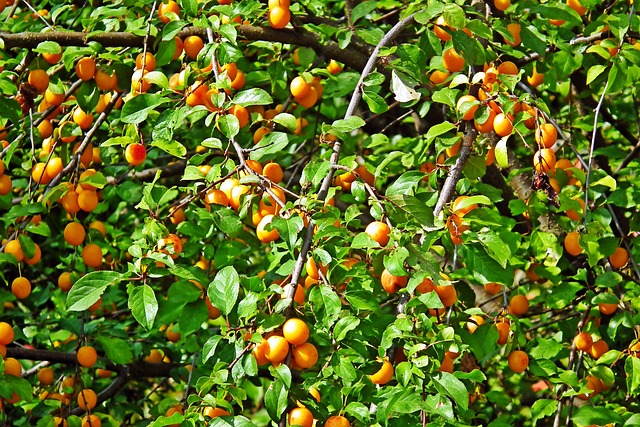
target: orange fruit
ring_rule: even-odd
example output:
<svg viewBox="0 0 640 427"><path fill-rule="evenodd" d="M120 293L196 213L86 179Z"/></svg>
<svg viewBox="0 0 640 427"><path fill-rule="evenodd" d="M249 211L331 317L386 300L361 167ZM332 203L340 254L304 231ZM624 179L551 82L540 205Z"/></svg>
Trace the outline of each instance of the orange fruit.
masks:
<svg viewBox="0 0 640 427"><path fill-rule="evenodd" d="M327 66L327 70L333 75L337 74L341 72L343 68L338 62L333 59L332 58Z"/></svg>
<svg viewBox="0 0 640 427"><path fill-rule="evenodd" d="M537 72L535 65L534 66L531 75L527 76L527 81L532 87L536 87L543 83L544 81L544 73L541 73Z"/></svg>
<svg viewBox="0 0 640 427"><path fill-rule="evenodd" d="M510 324L506 321L495 322L495 327L497 328L499 335L497 342L499 345L503 345L507 343L510 335Z"/></svg>
<svg viewBox="0 0 640 427"><path fill-rule="evenodd" d="M441 70L436 70L431 73L431 74L429 78L430 82L436 85L442 84L443 83L449 78L450 74L449 72L439 71Z"/></svg>
<svg viewBox="0 0 640 427"><path fill-rule="evenodd" d="M12 181L10 177L6 175L0 175L0 195L5 195L10 193L12 189Z"/></svg>
<svg viewBox="0 0 640 427"><path fill-rule="evenodd" d="M94 59L90 57L82 57L76 64L75 68L77 76L83 81L87 81L93 79L95 75L96 69L96 64Z"/></svg>
<svg viewBox="0 0 640 427"><path fill-rule="evenodd" d="M488 283L484 285L485 290L491 295L495 295L502 291L503 287L501 284L495 283Z"/></svg>
<svg viewBox="0 0 640 427"><path fill-rule="evenodd" d="M279 29L285 28L289 24L290 18L290 13L289 9L281 6L276 6L270 9L268 15L268 20L269 24L272 28Z"/></svg>
<svg viewBox="0 0 640 427"><path fill-rule="evenodd" d="M31 176L33 180L39 184L44 185L48 184L52 180L46 173L46 166L44 162L39 162L34 165L31 172Z"/></svg>
<svg viewBox="0 0 640 427"><path fill-rule="evenodd" d="M266 352L269 346L267 340L263 340L260 344L258 344L253 348L252 353L256 360L258 367L266 364L270 361L266 357Z"/></svg>
<svg viewBox="0 0 640 427"><path fill-rule="evenodd" d="M164 355L162 351L157 349L152 349L149 354L149 355L146 356L144 360L149 363L161 363L164 358Z"/></svg>
<svg viewBox="0 0 640 427"><path fill-rule="evenodd" d="M434 32L437 37L442 41L446 42L451 39L451 35L446 30L446 28L450 28L446 22L444 16L440 15L437 19L434 25Z"/></svg>
<svg viewBox="0 0 640 427"><path fill-rule="evenodd" d="M454 367L454 362L453 358L449 352L447 352L443 357L443 358L441 362L441 366L439 367L439 371L444 372L453 373Z"/></svg>
<svg viewBox="0 0 640 427"><path fill-rule="evenodd" d="M22 366L19 361L14 358L9 357L4 360L4 374L17 377L20 377L22 373Z"/></svg>
<svg viewBox="0 0 640 427"><path fill-rule="evenodd" d="M49 77L45 71L40 69L34 69L29 72L28 79L28 83L35 88L38 94L41 94L45 92L49 85L49 81L50 81Z"/></svg>
<svg viewBox="0 0 640 427"><path fill-rule="evenodd" d="M462 234L469 229L469 226L464 223L463 217L456 214L453 214L447 219L446 224L453 244L458 245L463 243Z"/></svg>
<svg viewBox="0 0 640 427"><path fill-rule="evenodd" d="M380 277L381 283L384 290L389 293L392 294L396 292L401 288L407 287L408 280L408 276L396 276L392 274L386 269L382 273Z"/></svg>
<svg viewBox="0 0 640 427"><path fill-rule="evenodd" d="M57 283L58 283L58 287L64 292L66 292L71 288L73 284L71 274L70 272L64 272L59 275Z"/></svg>
<svg viewBox="0 0 640 427"><path fill-rule="evenodd" d="M526 296L518 294L512 297L510 301L508 306L509 312L515 316L521 316L527 313L529 309L529 301Z"/></svg>
<svg viewBox="0 0 640 427"><path fill-rule="evenodd" d="M182 335L178 332L174 330L174 325L170 325L166 330L165 333L165 337L171 342L176 343L180 340L181 336Z"/></svg>
<svg viewBox="0 0 640 427"><path fill-rule="evenodd" d="M511 61L504 61L497 67L498 74L515 75L519 74L518 73L518 69L516 65L516 64Z"/></svg>
<svg viewBox="0 0 640 427"><path fill-rule="evenodd" d="M617 247L615 251L609 258L609 262L612 268L619 269L624 267L627 263L629 259L629 254L625 248Z"/></svg>
<svg viewBox="0 0 640 427"><path fill-rule="evenodd" d="M446 307L450 307L454 305L457 300L457 291L453 285L445 285L443 286L436 286L435 291L438 295L442 303Z"/></svg>
<svg viewBox="0 0 640 427"><path fill-rule="evenodd" d="M313 344L307 342L300 345L296 346L292 349L292 355L295 362L301 369L306 369L310 368L314 366L318 360L318 352L316 348ZM299 286L300 290L303 287Z"/></svg>
<svg viewBox="0 0 640 427"><path fill-rule="evenodd" d="M513 120L508 114L502 113L497 113L493 121L493 129L499 136L504 137L510 135L513 131Z"/></svg>
<svg viewBox="0 0 640 427"><path fill-rule="evenodd" d="M375 384L380 385L388 384L387 383L392 380L394 372L394 368L392 364L388 360L384 360L379 370L373 374L369 375L369 379Z"/></svg>
<svg viewBox="0 0 640 427"><path fill-rule="evenodd" d="M284 361L288 354L289 350L289 344L286 339L282 336L277 335L273 335L267 339L268 346L265 352L266 359L274 364Z"/></svg>
<svg viewBox="0 0 640 427"><path fill-rule="evenodd" d="M579 350L587 352L590 350L593 344L593 340L590 334L586 332L581 332L574 338L573 343L575 347Z"/></svg>
<svg viewBox="0 0 640 427"><path fill-rule="evenodd" d="M274 214L266 214L260 221L256 228L256 234L259 240L264 243L268 243L276 240L280 237L277 229L274 227L269 231L266 230L266 227L271 224L274 217Z"/></svg>
<svg viewBox="0 0 640 427"><path fill-rule="evenodd" d="M308 95L311 90L311 85L305 81L303 77L297 76L291 81L290 86L290 91L293 96L299 98L303 98Z"/></svg>
<svg viewBox="0 0 640 427"><path fill-rule="evenodd" d="M297 103L301 106L308 109L314 106L318 100L319 96L317 89L313 86L311 86L308 94L304 97L299 97L294 98Z"/></svg>
<svg viewBox="0 0 640 427"><path fill-rule="evenodd" d="M305 343L308 339L310 334L309 329L307 325L303 320L296 318L292 318L287 320L284 324L282 328L282 332L284 337L290 344L295 345L299 345Z"/></svg>
<svg viewBox="0 0 640 427"><path fill-rule="evenodd" d="M109 91L117 88L117 77L114 71L112 70L108 72L102 69L97 69L94 76L94 80L99 90L105 91Z"/></svg>
<svg viewBox="0 0 640 427"><path fill-rule="evenodd" d="M599 305L598 303L598 308L601 313L605 315L610 315L616 312L618 307L618 304L608 303L600 303Z"/></svg>
<svg viewBox="0 0 640 427"><path fill-rule="evenodd" d="M203 414L205 417L214 418L221 416L227 416L231 414L228 411L221 408L214 408L210 406L204 407Z"/></svg>
<svg viewBox="0 0 640 427"><path fill-rule="evenodd" d="M12 327L9 323L5 322L0 322L0 344L5 346L12 343L14 341L15 335L14 331Z"/></svg>
<svg viewBox="0 0 640 427"><path fill-rule="evenodd" d="M90 243L85 246L82 250L82 257L83 261L88 267L97 268L102 265L102 253L101 249L98 245L94 243Z"/></svg>
<svg viewBox="0 0 640 427"><path fill-rule="evenodd" d="M26 256L25 255L24 262L28 265L34 265L38 263L40 261L42 253L40 248L38 244L34 242L34 254L32 258L26 258Z"/></svg>
<svg viewBox="0 0 640 427"><path fill-rule="evenodd" d="M78 349L77 354L77 358L78 362L81 366L89 368L93 366L97 362L98 356L96 350L92 346L83 346Z"/></svg>
<svg viewBox="0 0 640 427"><path fill-rule="evenodd" d="M48 386L52 385L55 379L55 375L53 370L49 367L45 367L38 370L37 377L40 384L44 386Z"/></svg>
<svg viewBox="0 0 640 427"><path fill-rule="evenodd" d="M452 73L461 71L464 68L465 62L462 56L460 56L454 48L449 48L443 52L442 58L442 62L444 67L448 71Z"/></svg>
<svg viewBox="0 0 640 427"><path fill-rule="evenodd" d="M221 190L216 189L212 189L206 193L204 200L206 204L216 204L224 206L229 206L229 201L225 193Z"/></svg>
<svg viewBox="0 0 640 427"><path fill-rule="evenodd" d="M521 41L520 32L521 32L521 28L519 24L513 23L511 23L507 25L507 29L512 36L514 40L513 42L510 41L505 38L504 40L506 44L510 45L511 46L516 46L520 45Z"/></svg>
<svg viewBox="0 0 640 427"><path fill-rule="evenodd" d="M189 58L193 59L197 58L199 52L203 49L204 45L203 39L195 35L186 37L183 43L183 48L185 53Z"/></svg>
<svg viewBox="0 0 640 427"><path fill-rule="evenodd" d="M166 24L170 21L170 17L166 15L170 12L178 15L180 11L178 4L174 0L170 0L165 3L160 3L158 10L158 14L159 18L162 22Z"/></svg>
<svg viewBox="0 0 640 427"><path fill-rule="evenodd" d="M312 413L306 408L302 407L298 407L291 410L288 417L289 425L291 426L312 427L314 423L314 418Z"/></svg>
<svg viewBox="0 0 640 427"><path fill-rule="evenodd" d="M477 328L485 322L483 317L478 315L472 315L469 319L466 324L467 329L470 333L474 333Z"/></svg>
<svg viewBox="0 0 640 427"><path fill-rule="evenodd" d="M534 154L533 163L535 170L539 173L547 173L551 172L555 170L556 158L555 153L551 149L547 148L542 148Z"/></svg>
<svg viewBox="0 0 640 427"><path fill-rule="evenodd" d="M528 355L523 351L519 350L515 350L510 353L508 357L508 365L511 370L516 373L520 373L524 371L528 367L529 359Z"/></svg>
<svg viewBox="0 0 640 427"><path fill-rule="evenodd" d="M11 254L15 256L18 262L21 262L24 258L24 253L18 240L14 239L9 241L5 244L4 252L8 254Z"/></svg>
<svg viewBox="0 0 640 427"><path fill-rule="evenodd" d="M458 100L456 106L458 113L462 114L462 120L472 120L479 106L478 101L476 97L472 95L462 95ZM462 110L463 106L468 109L463 113Z"/></svg>
<svg viewBox="0 0 640 427"><path fill-rule="evenodd" d="M137 69L144 69L147 71L154 71L156 67L156 60L154 55L149 52L144 53L140 53L136 58L135 63Z"/></svg>
<svg viewBox="0 0 640 427"><path fill-rule="evenodd" d="M59 53L42 53L42 56L45 61L46 62L51 65L54 65L58 63L62 57L63 51L62 53L62 49Z"/></svg>
<svg viewBox="0 0 640 427"><path fill-rule="evenodd" d="M263 168L262 174L274 183L277 184L281 182L284 176L283 168L277 163L273 162L268 162L270 163L265 164ZM286 201L283 197L281 201Z"/></svg>
<svg viewBox="0 0 640 427"><path fill-rule="evenodd" d="M325 427L351 427L351 425L348 420L344 417L339 415L335 415L328 418L324 426Z"/></svg>
<svg viewBox="0 0 640 427"><path fill-rule="evenodd" d="M579 0L566 0L566 4L577 12L580 16L584 16L587 12L587 8L582 5Z"/></svg>
<svg viewBox="0 0 640 427"><path fill-rule="evenodd" d="M85 212L92 212L97 206L99 202L98 197L96 192L92 190L86 190L79 193L78 198L78 207Z"/></svg>
<svg viewBox="0 0 640 427"><path fill-rule="evenodd" d="M568 253L574 256L578 256L583 252L583 248L579 245L579 233L576 231L574 231L569 233L565 236L564 243L565 248Z"/></svg>
<svg viewBox="0 0 640 427"><path fill-rule="evenodd" d="M82 420L82 427L101 427L101 421L98 416L94 414L89 414L91 415L85 415Z"/></svg>
<svg viewBox="0 0 640 427"><path fill-rule="evenodd" d="M69 244L73 246L77 246L81 245L84 241L86 234L85 230L83 225L78 222L70 222L65 228L63 233L65 241Z"/></svg>
<svg viewBox="0 0 640 427"><path fill-rule="evenodd" d="M557 139L557 131L554 125L550 123L544 123L537 128L535 132L535 140L540 148L551 148L555 143Z"/></svg>
<svg viewBox="0 0 640 427"><path fill-rule="evenodd" d="M31 284L29 280L23 277L17 277L12 281L11 288L12 292L16 298L21 300L27 298L31 293L32 288Z"/></svg>
<svg viewBox="0 0 640 427"><path fill-rule="evenodd" d="M365 229L365 233L367 234L382 247L386 247L390 239L389 233L391 231L389 226L385 222L379 221L374 221L369 223Z"/></svg>
<svg viewBox="0 0 640 427"><path fill-rule="evenodd" d="M92 410L96 406L97 402L97 396L95 392L91 389L83 389L78 393L77 402L79 407L84 410Z"/></svg>
<svg viewBox="0 0 640 427"><path fill-rule="evenodd" d="M463 208L460 207L463 201L469 198L469 196L464 195L458 197L453 201L452 206L452 210L454 214L461 217L475 209L478 208L478 205L474 203L466 206Z"/></svg>
<svg viewBox="0 0 640 427"><path fill-rule="evenodd" d="M494 6L497 10L504 11L511 5L511 1L509 0L494 0Z"/></svg>
<svg viewBox="0 0 640 427"><path fill-rule="evenodd" d="M609 349L608 345L604 340L600 339L601 340L594 341L592 344L591 348L589 350L589 354L595 359L597 359L601 357L601 356L609 351Z"/></svg>

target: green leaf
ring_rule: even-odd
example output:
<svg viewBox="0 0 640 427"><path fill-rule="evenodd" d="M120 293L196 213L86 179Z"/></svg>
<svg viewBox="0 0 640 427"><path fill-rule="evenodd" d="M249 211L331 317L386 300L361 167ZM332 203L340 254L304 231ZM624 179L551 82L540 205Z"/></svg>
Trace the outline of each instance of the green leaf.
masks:
<svg viewBox="0 0 640 427"><path fill-rule="evenodd" d="M590 67L588 71L587 72L587 77L586 84L588 85L590 84L605 71L606 71L607 67L606 65L595 65L591 67Z"/></svg>
<svg viewBox="0 0 640 427"><path fill-rule="evenodd" d="M608 175L607 175L602 178L592 183L591 182L591 186L600 185L606 186L606 187L610 188L611 191L615 191L617 185L616 180L612 177Z"/></svg>
<svg viewBox="0 0 640 427"><path fill-rule="evenodd" d="M365 89L363 93L363 99L367 104L371 112L375 114L385 113L389 108L383 97L374 92L370 90Z"/></svg>
<svg viewBox="0 0 640 427"><path fill-rule="evenodd" d="M358 4L352 9L351 14L351 19L353 23L357 22L360 19L366 16L376 9L378 2L376 1L365 1Z"/></svg>
<svg viewBox="0 0 640 427"><path fill-rule="evenodd" d="M507 145L508 136L500 139L497 143L495 147L495 158L498 164L502 168L509 168L508 150Z"/></svg>
<svg viewBox="0 0 640 427"><path fill-rule="evenodd" d="M417 171L411 171L404 173L393 182L387 189L386 194L387 196L396 195L413 195L418 185L424 177L424 173Z"/></svg>
<svg viewBox="0 0 640 427"><path fill-rule="evenodd" d="M571 420L577 424L582 425L601 424L602 425L610 423L622 423L623 421L622 417L614 411L604 406L597 406L584 405L576 410L571 419Z"/></svg>
<svg viewBox="0 0 640 427"><path fill-rule="evenodd" d="M288 135L283 132L271 132L266 134L254 148L250 155L251 159L262 162L278 157L288 144L289 142Z"/></svg>
<svg viewBox="0 0 640 427"><path fill-rule="evenodd" d="M453 45L456 51L462 55L467 65L477 65L485 63L485 50L478 40L469 36L463 31L457 31L452 34Z"/></svg>
<svg viewBox="0 0 640 427"><path fill-rule="evenodd" d="M208 425L208 427L257 427L256 425L245 417L244 416L236 415L235 417L223 416L214 418Z"/></svg>
<svg viewBox="0 0 640 427"><path fill-rule="evenodd" d="M298 235L304 226L302 217L298 215L294 215L287 219L280 217L274 217L273 224L278 231L280 236L287 244L288 248L292 251L297 247Z"/></svg>
<svg viewBox="0 0 640 427"><path fill-rule="evenodd" d="M240 287L240 283L238 274L233 266L228 266L218 271L214 279L209 285L207 293L213 305L220 310L222 314L227 315L231 312L238 298Z"/></svg>
<svg viewBox="0 0 640 427"><path fill-rule="evenodd" d="M180 143L174 140L156 139L152 141L151 146L156 147L160 149L173 156L180 158L184 158L187 152L186 147Z"/></svg>
<svg viewBox="0 0 640 427"><path fill-rule="evenodd" d="M287 113L279 113L273 118L273 122L281 125L291 131L295 131L297 127L296 117L291 114Z"/></svg>
<svg viewBox="0 0 640 427"><path fill-rule="evenodd" d="M463 382L450 373L445 372L441 372L433 378L437 389L443 394L451 397L461 409L466 410L468 407L469 399L467 390Z"/></svg>
<svg viewBox="0 0 640 427"><path fill-rule="evenodd" d="M122 109L121 116L121 121L125 123L135 124L139 124L146 120L151 112L157 107L170 102L167 97L157 94L140 94L127 101Z"/></svg>
<svg viewBox="0 0 640 427"><path fill-rule="evenodd" d="M539 32L539 31L536 27L531 25L527 26L525 25L521 25L521 30L520 34L522 43L523 46L541 55L545 53L548 43L545 36Z"/></svg>
<svg viewBox="0 0 640 427"><path fill-rule="evenodd" d="M141 286L132 286L128 288L129 296L128 305L131 310L134 317L142 327L148 330L152 329L156 315L158 311L158 303L153 289L148 285L145 284Z"/></svg>
<svg viewBox="0 0 640 427"><path fill-rule="evenodd" d="M57 42L51 41L45 41L40 43L39 43L37 47L33 49L33 52L39 53L43 53L58 54L62 52L62 48L61 47Z"/></svg>
<svg viewBox="0 0 640 427"><path fill-rule="evenodd" d="M82 311L87 309L92 305L97 302L107 287L117 284L126 278L123 274L115 271L94 271L82 276L72 287L67 296L66 305L66 309L70 311Z"/></svg>
<svg viewBox="0 0 640 427"><path fill-rule="evenodd" d="M122 339L114 337L110 337L103 335L98 335L96 338L101 344L104 351L108 359L109 359L116 364L125 364L130 363L133 359L133 355L129 344Z"/></svg>
<svg viewBox="0 0 640 427"><path fill-rule="evenodd" d="M485 249L473 244L461 245L461 250L464 254L468 271L471 272L472 276L481 283L495 282L500 283L512 283L514 271L513 267L507 265L505 269L487 253Z"/></svg>
<svg viewBox="0 0 640 427"><path fill-rule="evenodd" d="M448 25L454 29L461 30L465 27L466 23L466 16L464 10L458 5L454 3L447 3L444 7L443 17Z"/></svg>
<svg viewBox="0 0 640 427"><path fill-rule="evenodd" d="M531 409L532 414L532 418L534 425L542 418L550 416L556 413L558 404L558 401L553 399L539 399L534 402Z"/></svg>
<svg viewBox="0 0 640 427"><path fill-rule="evenodd" d="M216 351L218 345L222 339L222 335L213 335L207 340L203 346L202 361L205 364L209 359L215 355Z"/></svg>
<svg viewBox="0 0 640 427"><path fill-rule="evenodd" d="M284 383L280 380L274 380L269 386L265 394L264 401L267 412L273 421L277 422L286 409L287 405L288 391Z"/></svg>
<svg viewBox="0 0 640 427"><path fill-rule="evenodd" d="M313 286L309 295L309 301L311 305L313 314L322 326L329 326L333 324L339 316L342 305L340 299L332 289L327 286Z"/></svg>
<svg viewBox="0 0 640 427"><path fill-rule="evenodd" d="M511 252L509 246L504 243L497 233L488 230L478 233L478 239L484 247L487 253L495 260L499 263L502 268L507 267L508 260L511 256Z"/></svg>
<svg viewBox="0 0 640 427"><path fill-rule="evenodd" d="M636 396L640 395L640 358L636 357L627 357L625 364L626 382L627 388L627 392L632 396Z"/></svg>
<svg viewBox="0 0 640 427"><path fill-rule="evenodd" d="M218 119L216 123L217 126L220 130L227 138L231 138L238 134L240 129L239 122L238 118L235 115L229 114L218 116Z"/></svg>
<svg viewBox="0 0 640 427"><path fill-rule="evenodd" d="M349 331L355 330L360 324L360 319L354 316L347 316L340 319L335 325L333 331L334 339L338 342L344 339Z"/></svg>
<svg viewBox="0 0 640 427"><path fill-rule="evenodd" d="M365 125L365 121L361 118L357 116L351 116L345 119L337 120L332 123L332 127L337 130L341 132L348 133L352 132L360 128Z"/></svg>
<svg viewBox="0 0 640 427"><path fill-rule="evenodd" d="M256 88L251 88L253 89L244 90L236 94L233 99L232 103L238 105L244 106L261 105L268 105L273 103L272 97L264 89Z"/></svg>

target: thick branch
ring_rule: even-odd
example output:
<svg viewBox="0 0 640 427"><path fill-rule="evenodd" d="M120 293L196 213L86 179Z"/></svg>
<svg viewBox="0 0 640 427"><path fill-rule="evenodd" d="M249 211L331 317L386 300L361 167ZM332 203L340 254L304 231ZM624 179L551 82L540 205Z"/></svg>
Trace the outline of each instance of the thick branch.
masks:
<svg viewBox="0 0 640 427"><path fill-rule="evenodd" d="M368 58L357 50L352 48L342 49L334 42L323 42L308 32L299 32L293 29L284 29L278 30L266 27L240 25L236 27L240 36L247 40L255 40L270 41L301 46L310 47L326 58L331 58L341 62L354 69L359 70L363 69ZM105 47L143 47L145 37L125 32L86 33L82 32L57 32L38 33L26 32L17 34L5 33L0 33L0 37L4 42L6 49L15 48L35 48L43 41L53 41L63 46L82 46L94 41ZM206 28L196 27L188 27L179 32L178 36L183 38L192 35L198 35L204 39L207 39ZM154 39L149 37L149 50L154 44Z"/></svg>

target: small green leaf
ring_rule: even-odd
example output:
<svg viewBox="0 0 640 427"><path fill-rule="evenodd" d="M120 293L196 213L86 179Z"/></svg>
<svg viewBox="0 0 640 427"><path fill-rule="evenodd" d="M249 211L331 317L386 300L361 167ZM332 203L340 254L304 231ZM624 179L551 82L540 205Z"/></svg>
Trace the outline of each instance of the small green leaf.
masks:
<svg viewBox="0 0 640 427"><path fill-rule="evenodd" d="M125 364L130 363L133 359L133 355L129 344L122 339L114 337L110 337L103 335L98 335L96 339L100 342L107 358L116 364Z"/></svg>
<svg viewBox="0 0 640 427"><path fill-rule="evenodd" d="M264 89L256 88L246 90L242 91L236 94L232 102L234 104L243 106L262 105L267 105L273 103L273 99Z"/></svg>
<svg viewBox="0 0 640 427"><path fill-rule="evenodd" d="M131 310L134 317L140 325L149 330L153 327L155 317L158 311L158 303L153 289L148 285L145 284L141 286L133 286L128 289L129 295L128 305Z"/></svg>
<svg viewBox="0 0 640 427"><path fill-rule="evenodd" d="M365 125L365 121L361 118L357 116L351 116L345 119L337 120L332 123L332 127L337 130L341 132L348 133L352 132L360 128Z"/></svg>
<svg viewBox="0 0 640 427"><path fill-rule="evenodd" d="M534 425L542 418L550 416L556 413L558 404L558 400L548 399L539 399L534 402L531 409Z"/></svg>
<svg viewBox="0 0 640 427"><path fill-rule="evenodd" d="M203 346L202 362L205 363L212 357L215 355L216 351L218 345L222 339L222 335L213 335L207 340Z"/></svg>
<svg viewBox="0 0 640 427"><path fill-rule="evenodd" d="M466 410L468 407L469 399L467 390L464 384L452 374L445 372L441 372L433 378L437 389L443 394L451 397L461 409Z"/></svg>
<svg viewBox="0 0 640 427"><path fill-rule="evenodd" d="M154 110L157 107L167 103L170 100L164 96L156 94L140 94L127 101L122 109L121 116L121 121L125 123L138 124L146 120L150 112Z"/></svg>
<svg viewBox="0 0 640 427"><path fill-rule="evenodd" d="M213 305L220 310L222 314L227 315L231 312L238 298L240 286L240 282L238 274L233 266L228 266L218 271L214 279L209 285L207 293Z"/></svg>
<svg viewBox="0 0 640 427"><path fill-rule="evenodd" d="M509 164L507 144L508 137L502 137L498 142L495 147L495 158L501 168L508 168Z"/></svg>
<svg viewBox="0 0 640 427"><path fill-rule="evenodd" d="M124 274L114 271L94 271L82 276L73 286L67 296L66 305L66 309L70 311L82 311L87 309L92 305L97 302L107 287L114 285L125 279Z"/></svg>
<svg viewBox="0 0 640 427"><path fill-rule="evenodd" d="M286 409L287 405L288 391L284 383L280 380L274 380L269 386L265 394L264 401L267 412L273 421L277 422Z"/></svg>
<svg viewBox="0 0 640 427"><path fill-rule="evenodd" d="M156 139L152 141L151 146L156 147L162 150L175 157L184 158L187 152L186 147L180 143L174 140Z"/></svg>

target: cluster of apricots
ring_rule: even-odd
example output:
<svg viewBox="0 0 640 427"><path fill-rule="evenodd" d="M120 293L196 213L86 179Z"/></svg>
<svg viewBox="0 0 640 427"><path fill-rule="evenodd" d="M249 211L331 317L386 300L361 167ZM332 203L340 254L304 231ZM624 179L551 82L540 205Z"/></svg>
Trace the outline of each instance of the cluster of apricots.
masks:
<svg viewBox="0 0 640 427"><path fill-rule="evenodd" d="M285 361L290 353L291 365L292 368L298 370L308 369L314 366L318 360L318 352L315 346L307 341L309 337L310 333L308 326L304 321L298 318L289 318L282 326L281 333L275 333L271 334L254 347L252 351L259 367L270 363L275 366Z"/></svg>

